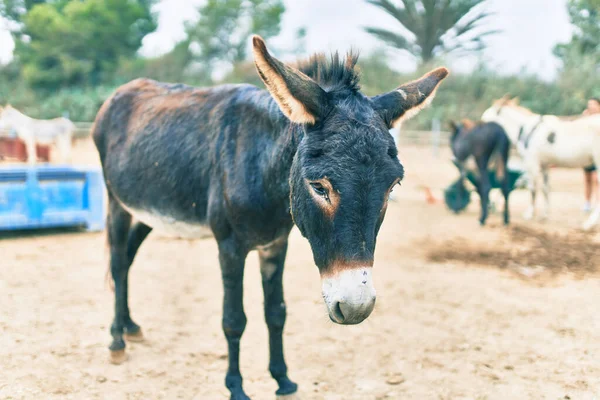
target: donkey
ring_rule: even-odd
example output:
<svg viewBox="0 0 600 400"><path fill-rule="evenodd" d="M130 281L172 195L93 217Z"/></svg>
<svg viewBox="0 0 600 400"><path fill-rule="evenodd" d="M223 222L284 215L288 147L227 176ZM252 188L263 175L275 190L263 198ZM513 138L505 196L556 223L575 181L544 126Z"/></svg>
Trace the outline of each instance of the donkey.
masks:
<svg viewBox="0 0 600 400"><path fill-rule="evenodd" d="M22 140L25 144L27 152L27 160L30 165L36 164L37 158L36 144L49 145L55 143L59 154L60 161L68 164L71 160L72 137L75 130L75 125L69 119L61 117L49 120L42 120L34 119L20 112L9 104L2 108L0 106L0 129L14 130L18 138Z"/></svg>
<svg viewBox="0 0 600 400"><path fill-rule="evenodd" d="M526 108L521 106L514 100L500 104L496 103L484 112L483 118L496 121L514 132L518 132L517 146L525 161L531 195L531 203L525 214L525 219L532 219L535 215L536 207L536 195L538 188L542 187L546 205L544 219L548 218L550 207L549 195L550 191L549 178L549 166L572 168L581 168L600 163L600 115L593 115L574 118L561 118L556 116L536 114ZM600 204L581 227L587 231L600 220Z"/></svg>
<svg viewBox="0 0 600 400"><path fill-rule="evenodd" d="M356 55L350 53L344 60L335 53L329 61L322 55L313 56L293 69L270 55L262 38L253 36L252 43L256 69L268 91L246 84L198 88L139 79L121 86L100 108L92 133L101 160L109 197L108 232L111 271L115 292L115 316L110 330L113 340L109 347L114 364L125 361L125 340L142 340L142 329L132 320L128 304L128 272L141 243L154 228L194 237L207 224L217 242L224 290L222 327L228 344L229 366L224 380L232 399L249 399L243 391L239 363L240 341L247 322L243 307L242 283L246 256L252 250L258 250L265 298L264 311L269 334L269 371L278 384L277 395L294 394L298 386L289 379L281 341L286 315L282 279L289 235L294 223L308 240L322 280L322 293L331 321L340 324L358 324L368 317L374 308L376 297L372 275L376 237L385 214L389 194L405 175L389 129L427 104L448 71L441 67L382 96L368 97L359 92Z"/></svg>
<svg viewBox="0 0 600 400"><path fill-rule="evenodd" d="M459 163L461 172L461 180L466 176L465 163L470 156L474 156L479 178L477 188L481 203L480 225L484 225L488 216L489 202L489 194L491 187L488 171L488 165L494 155L497 180L501 182L501 189L505 200L504 205L504 224L509 224L509 204L508 200L510 189L506 168L510 149L510 141L504 129L496 123L475 123L469 120L463 120L461 124L450 122L452 132L450 140L450 146L454 156Z"/></svg>

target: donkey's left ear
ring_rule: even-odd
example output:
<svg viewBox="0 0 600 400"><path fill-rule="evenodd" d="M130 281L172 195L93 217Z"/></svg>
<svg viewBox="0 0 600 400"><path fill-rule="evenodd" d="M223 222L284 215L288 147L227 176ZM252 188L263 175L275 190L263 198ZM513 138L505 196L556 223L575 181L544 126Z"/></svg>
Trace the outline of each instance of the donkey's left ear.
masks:
<svg viewBox="0 0 600 400"><path fill-rule="evenodd" d="M446 68L442 67L430 72L415 81L402 85L393 91L372 98L375 108L383 118L389 128L395 127L403 121L412 117L429 104L435 95L435 91L442 80L448 76L449 72Z"/></svg>
<svg viewBox="0 0 600 400"><path fill-rule="evenodd" d="M281 110L291 122L303 124L314 124L327 115L330 108L329 95L312 79L300 71L284 64L269 53L262 38L254 34L252 39L255 64L259 75Z"/></svg>

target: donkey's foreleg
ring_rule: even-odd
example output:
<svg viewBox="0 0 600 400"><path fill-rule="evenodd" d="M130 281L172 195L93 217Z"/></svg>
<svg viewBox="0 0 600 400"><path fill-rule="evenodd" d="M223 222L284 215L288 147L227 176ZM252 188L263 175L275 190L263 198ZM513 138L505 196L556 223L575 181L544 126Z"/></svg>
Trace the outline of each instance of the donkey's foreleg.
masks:
<svg viewBox="0 0 600 400"><path fill-rule="evenodd" d="M545 207L544 212L541 218L545 220L549 218L550 212L550 201L549 197L550 193L549 174L549 170L548 167L544 167L542 170L543 184L543 193L545 200Z"/></svg>
<svg viewBox="0 0 600 400"><path fill-rule="evenodd" d="M244 393L242 385L242 378L239 367L240 341L246 326L247 320L243 306L243 277L245 260L247 252L241 250L232 237L219 242L219 257L224 288L223 310L222 327L228 343L229 364L226 376L225 383L231 394L230 400L249 400L249 397Z"/></svg>
<svg viewBox="0 0 600 400"><path fill-rule="evenodd" d="M279 388L276 393L278 395L287 395L297 391L297 385L288 378L287 373L287 367L284 359L283 344L283 331L286 318L286 306L284 300L282 280L287 249L287 240L274 244L266 248L259 249L259 256L263 287L264 297L264 309L265 317L269 333L269 341L270 355L269 370L273 378L277 381Z"/></svg>
<svg viewBox="0 0 600 400"><path fill-rule="evenodd" d="M528 178L529 176L528 183L528 187L530 191L531 195L531 202L529 207L523 215L526 220L532 220L535 216L535 209L536 197L540 175L540 170L538 166L530 166L527 170Z"/></svg>

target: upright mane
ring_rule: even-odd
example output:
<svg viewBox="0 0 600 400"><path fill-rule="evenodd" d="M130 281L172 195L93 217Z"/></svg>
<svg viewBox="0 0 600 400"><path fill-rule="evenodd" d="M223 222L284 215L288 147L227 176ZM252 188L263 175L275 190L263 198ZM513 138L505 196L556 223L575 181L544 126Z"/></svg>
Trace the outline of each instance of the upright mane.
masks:
<svg viewBox="0 0 600 400"><path fill-rule="evenodd" d="M328 59L324 53L316 53L306 60L297 61L297 67L299 70L313 79L322 87L328 91L337 91L346 89L357 92L360 88L359 83L359 73L356 67L358 59L358 54L350 50L344 59L340 57L338 52L333 53Z"/></svg>

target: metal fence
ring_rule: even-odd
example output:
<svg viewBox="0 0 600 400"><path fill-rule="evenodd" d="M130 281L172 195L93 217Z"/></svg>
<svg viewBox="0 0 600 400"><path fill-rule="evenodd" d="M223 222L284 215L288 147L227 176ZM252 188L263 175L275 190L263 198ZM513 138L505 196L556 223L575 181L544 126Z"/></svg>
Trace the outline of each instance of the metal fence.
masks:
<svg viewBox="0 0 600 400"><path fill-rule="evenodd" d="M90 135L92 126L93 126L93 123L89 122L74 122L76 129L74 133L74 138L77 139L81 139L85 138Z"/></svg>
<svg viewBox="0 0 600 400"><path fill-rule="evenodd" d="M450 132L435 129L430 131L420 130L401 130L400 134L396 133L396 137L399 143L398 144L431 146L438 149L440 145L445 146L449 142ZM93 123L87 122L74 122L76 129L74 136L77 139L82 139L86 137L90 134Z"/></svg>

